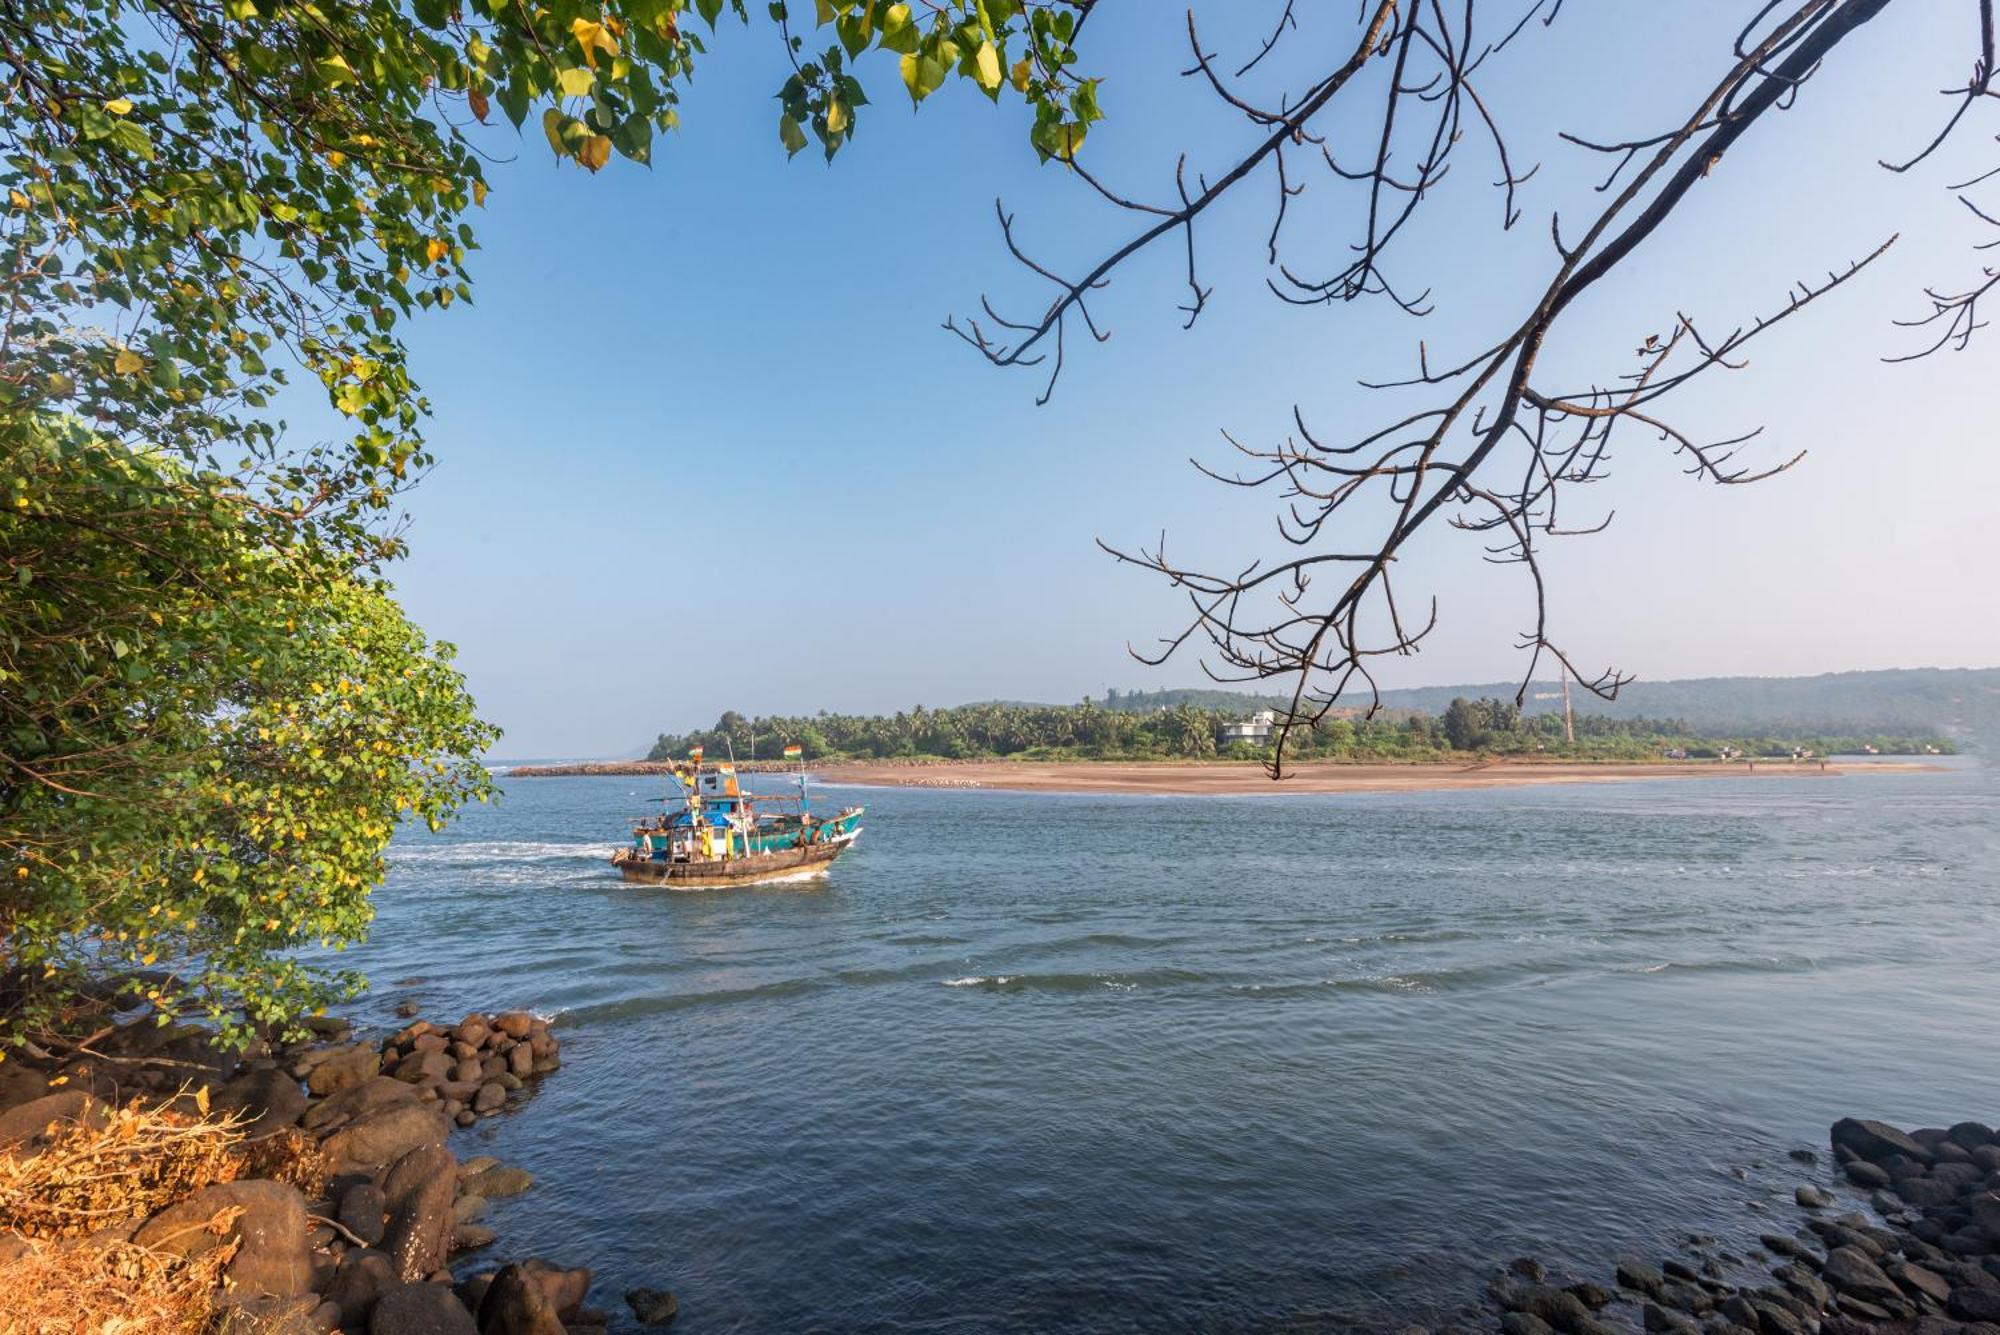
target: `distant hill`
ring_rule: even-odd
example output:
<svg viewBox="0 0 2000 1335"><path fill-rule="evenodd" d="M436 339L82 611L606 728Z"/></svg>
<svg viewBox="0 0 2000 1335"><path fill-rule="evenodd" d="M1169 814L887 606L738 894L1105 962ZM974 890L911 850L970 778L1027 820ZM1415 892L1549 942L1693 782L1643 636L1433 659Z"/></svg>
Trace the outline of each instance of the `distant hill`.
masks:
<svg viewBox="0 0 2000 1335"><path fill-rule="evenodd" d="M2000 669L1920 669L1832 673L1806 677L1726 677L1634 682L1612 702L1572 687L1575 712L1619 718L1679 718L1695 728L1723 733L1763 726L1781 726L1806 732L1959 733L2000 733ZM1149 712L1182 704L1222 711L1282 708L1289 697L1210 689L1114 692L1102 703L1120 711ZM1519 682L1491 682L1383 691L1383 708L1441 715L1454 698L1512 698ZM1529 701L1529 713L1558 709L1559 701Z"/></svg>

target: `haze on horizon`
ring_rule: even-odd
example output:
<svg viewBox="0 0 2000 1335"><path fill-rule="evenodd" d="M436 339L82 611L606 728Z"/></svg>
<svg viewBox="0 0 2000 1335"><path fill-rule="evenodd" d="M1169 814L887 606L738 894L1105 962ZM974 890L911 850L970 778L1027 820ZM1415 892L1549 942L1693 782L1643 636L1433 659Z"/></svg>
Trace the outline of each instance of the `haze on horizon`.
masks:
<svg viewBox="0 0 2000 1335"><path fill-rule="evenodd" d="M415 323L412 360L434 405L438 469L409 494L413 556L390 573L417 622L456 645L483 712L507 730L498 756L613 756L722 712L882 711L994 698L1066 701L1118 689L1206 684L1194 656L1148 672L1124 650L1177 628L1171 590L1102 556L1092 541L1152 542L1235 566L1275 548L1269 497L1217 486L1183 461L1228 462L1219 429L1256 442L1287 433L1296 401L1311 422L1379 421L1384 407L1355 381L1409 373L1421 337L1436 357L1478 345L1519 285L1544 271L1550 203L1599 161L1552 145L1553 126L1609 137L1645 131L1686 92L1739 6L1701 0L1658 37L1645 67L1594 56L1623 17L1569 9L1514 71L1565 70L1562 86L1502 72L1487 93L1542 167L1509 234L1485 180L1447 182L1401 263L1436 289L1437 314L1416 321L1382 305L1290 309L1263 288L1264 196L1215 220L1202 241L1211 308L1183 334L1173 248L1122 274L1097 305L1115 336L1076 353L1050 406L1034 407L1039 379L994 370L937 326L979 299L1035 296L1005 255L992 216L997 192L1044 255L1071 262L1130 229L1055 166L1037 167L1019 119L971 97L938 98L913 117L882 84L865 132L828 168L806 153L788 164L773 132L768 53L728 31L653 169L564 176L534 145L490 171L494 197L475 262L479 305ZM1867 166L1933 135L1943 103L1906 94L1962 79L1960 15L1944 9L1828 66L1774 136L1753 134L1589 317L1597 364L1686 312L1724 329L1782 304L1789 282L1822 276L1900 232L1891 254L1859 280L1756 347L1751 368L1692 391L1688 416L1719 437L1767 423L1763 458L1812 451L1793 471L1754 487L1707 487L1635 434L1588 501L1617 518L1606 533L1554 543L1546 558L1556 627L1578 661L1655 679L2000 664L2000 461L1974 396L1995 374L1995 337L1915 365L1884 365L1925 285L1967 271L1977 234L1943 187L1969 158L1899 178ZM1088 154L1133 189L1158 192L1183 146L1196 166L1217 161L1243 134L1178 78L1186 34L1176 8L1094 17L1096 49L1115 59ZM1531 608L1519 572L1482 563L1477 538L1439 528L1399 574L1401 588L1436 590L1441 627L1419 656L1382 664L1385 687L1500 680L1522 671L1513 646ZM1744 183L1762 175L1795 203L1783 213L1746 209ZM310 410L291 414L295 439L326 424ZM1223 13L1208 4L1207 30L1224 45Z"/></svg>

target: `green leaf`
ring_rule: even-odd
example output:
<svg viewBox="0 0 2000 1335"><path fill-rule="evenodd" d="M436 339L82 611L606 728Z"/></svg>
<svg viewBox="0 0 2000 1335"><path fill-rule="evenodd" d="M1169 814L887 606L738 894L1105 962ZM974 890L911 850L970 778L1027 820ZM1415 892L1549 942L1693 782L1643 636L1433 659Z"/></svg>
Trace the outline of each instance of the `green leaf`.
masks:
<svg viewBox="0 0 2000 1335"><path fill-rule="evenodd" d="M799 123L787 112L781 115L779 129L781 142L787 151L788 158L795 155L807 145L807 138Z"/></svg>
<svg viewBox="0 0 2000 1335"><path fill-rule="evenodd" d="M542 123L545 134L551 147L559 157L568 156L563 137L564 123L568 118L558 108L551 106L543 112Z"/></svg>
<svg viewBox="0 0 2000 1335"><path fill-rule="evenodd" d="M697 11L713 31L723 6L723 0L694 0Z"/></svg>
<svg viewBox="0 0 2000 1335"><path fill-rule="evenodd" d="M901 75L914 103L918 103L942 85L947 73L945 65L930 56L913 52L902 55L900 59Z"/></svg>

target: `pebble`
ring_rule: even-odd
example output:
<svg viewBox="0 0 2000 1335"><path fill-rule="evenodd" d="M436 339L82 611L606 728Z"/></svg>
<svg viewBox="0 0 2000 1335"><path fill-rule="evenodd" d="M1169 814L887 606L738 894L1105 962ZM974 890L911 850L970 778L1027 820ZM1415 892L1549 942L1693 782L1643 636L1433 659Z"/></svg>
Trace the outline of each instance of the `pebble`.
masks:
<svg viewBox="0 0 2000 1335"><path fill-rule="evenodd" d="M1834 1204L1834 1199L1830 1193L1816 1186L1806 1184L1798 1187L1795 1192L1795 1199L1801 1207L1814 1210L1827 1208Z"/></svg>

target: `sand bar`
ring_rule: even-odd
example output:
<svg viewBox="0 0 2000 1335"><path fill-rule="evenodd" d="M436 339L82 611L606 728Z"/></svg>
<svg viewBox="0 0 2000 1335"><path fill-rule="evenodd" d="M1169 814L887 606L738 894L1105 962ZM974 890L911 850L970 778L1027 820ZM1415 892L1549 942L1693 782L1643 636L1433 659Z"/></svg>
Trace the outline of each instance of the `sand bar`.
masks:
<svg viewBox="0 0 2000 1335"><path fill-rule="evenodd" d="M1221 795L1419 791L1699 778L1820 779L1863 773L1934 771L1942 767L1917 761L1805 762L1762 760L1755 762L1541 762L1508 760L1469 764L1452 762L1359 764L1332 762L1301 763L1276 783L1254 762L981 762L833 764L812 770L822 782L890 787L977 788L1030 792Z"/></svg>

